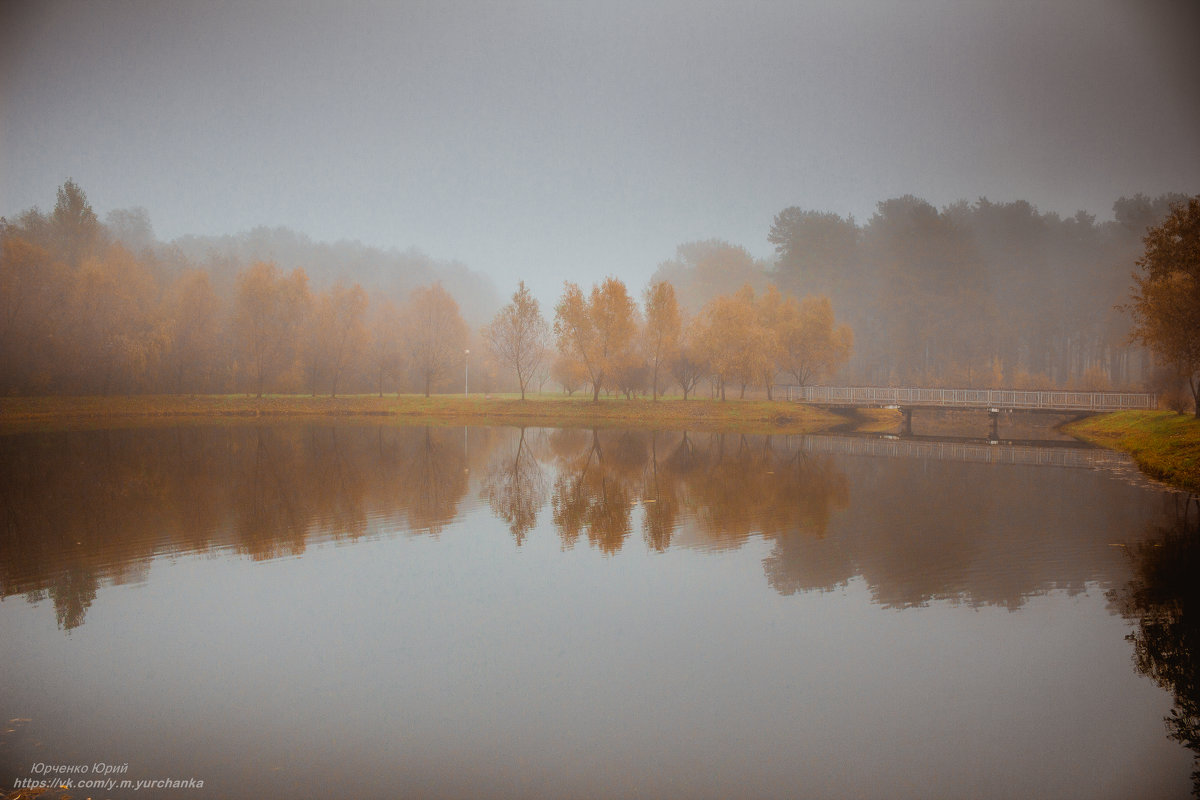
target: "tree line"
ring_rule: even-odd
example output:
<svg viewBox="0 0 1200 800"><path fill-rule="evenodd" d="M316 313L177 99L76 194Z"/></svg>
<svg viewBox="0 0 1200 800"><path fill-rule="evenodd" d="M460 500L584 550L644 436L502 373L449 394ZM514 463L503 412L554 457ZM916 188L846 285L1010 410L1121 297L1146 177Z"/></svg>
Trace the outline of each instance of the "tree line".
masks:
<svg viewBox="0 0 1200 800"><path fill-rule="evenodd" d="M1131 339L1133 319L1120 308L1130 298L1131 274L1149 229L1161 223L1187 197L1173 193L1152 198L1140 194L1115 201L1112 221L1099 223L1084 211L1066 219L1025 202L959 202L939 210L920 198L908 196L882 201L866 224L830 213L790 207L777 214L768 236L777 258L764 268L767 278L788 291L829 296L857 335L856 353L844 374L847 380L867 384L907 383L936 386L1105 389L1169 383L1171 375L1159 375L1142 342Z"/></svg>
<svg viewBox="0 0 1200 800"><path fill-rule="evenodd" d="M884 201L866 225L829 213L787 207L776 216L767 236L776 257L756 260L744 247L717 240L685 243L660 266L639 298L614 276L587 289L571 282L546 318L523 283L489 324L479 327L497 304L473 295L465 317L458 299L473 276L465 267L345 245L317 246L291 233L261 229L220 240L187 237L167 247L156 244L144 211L115 211L100 223L81 188L68 179L48 215L35 208L0 223L0 391L7 394L432 392L458 390L469 372L476 391L581 390L634 396L706 390L717 396L836 378L849 383L1034 388L1065 386L1093 389L1166 385L1179 380L1180 368L1162 351L1156 367L1137 303L1122 310L1146 232L1166 219L1183 196L1121 198L1114 205L1115 220L1101 224L1082 212L1069 219L1042 213L1028 203L961 202L940 210L911 195Z"/></svg>
<svg viewBox="0 0 1200 800"><path fill-rule="evenodd" d="M763 389L770 399L773 386L782 376L801 384L832 375L850 356L854 336L848 326L836 324L829 298L786 296L774 285L759 296L749 284L733 293L712 298L697 314L690 315L680 306L671 282L655 281L645 291L640 309L621 280L609 277L585 294L579 286L568 281L555 311L553 331L558 354L551 372L568 393L585 386L595 401L602 390L623 393L627 398L648 392L653 400L674 383L687 400L703 379L709 382L715 395L725 400L727 387L736 387L741 398L750 387Z"/></svg>
<svg viewBox="0 0 1200 800"><path fill-rule="evenodd" d="M551 328L524 282L489 324L474 332L450 292L437 280L399 295L340 279L323 288L315 287L303 266L288 270L266 259L216 271L153 249L144 219L120 211L101 224L81 188L69 180L59 188L56 205L49 215L33 209L0 224L0 391L6 394L301 392L313 395L355 392L435 392L465 388L470 359L477 391L518 390L523 398L534 381L540 391L552 379L569 393L586 386L596 400L601 392L657 396L677 382L686 397L706 378L723 399L726 386L770 388L780 373L802 382L831 373L849 357L852 338L848 327L836 325L828 299L787 297L775 286L758 296L750 285L714 299L694 316L681 309L671 284L660 280L647 289L640 307L621 280L611 277L585 295L578 285L567 283Z"/></svg>

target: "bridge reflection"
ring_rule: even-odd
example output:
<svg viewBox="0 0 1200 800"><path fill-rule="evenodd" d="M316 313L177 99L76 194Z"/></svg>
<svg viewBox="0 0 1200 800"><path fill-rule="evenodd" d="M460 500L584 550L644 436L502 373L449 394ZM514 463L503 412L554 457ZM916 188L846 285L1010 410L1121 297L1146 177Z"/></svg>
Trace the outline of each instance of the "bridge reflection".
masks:
<svg viewBox="0 0 1200 800"><path fill-rule="evenodd" d="M1127 455L1104 449L1081 444L1045 440L1021 440L999 441L966 437L909 435L903 436L847 433L834 435L814 434L796 436L800 449L815 454L930 459L971 463L1069 467L1078 468L1111 468L1132 464Z"/></svg>

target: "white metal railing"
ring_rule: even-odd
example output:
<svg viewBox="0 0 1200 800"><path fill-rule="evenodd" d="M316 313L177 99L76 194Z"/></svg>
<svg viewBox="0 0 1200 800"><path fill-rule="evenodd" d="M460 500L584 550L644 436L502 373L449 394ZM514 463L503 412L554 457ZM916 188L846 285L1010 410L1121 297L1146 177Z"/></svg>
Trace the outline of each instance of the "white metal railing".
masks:
<svg viewBox="0 0 1200 800"><path fill-rule="evenodd" d="M913 406L1053 410L1108 411L1157 408L1157 395L1150 393L1113 392L1087 392L1056 390L937 389L906 387L844 387L783 385L786 400L824 405L871 406Z"/></svg>

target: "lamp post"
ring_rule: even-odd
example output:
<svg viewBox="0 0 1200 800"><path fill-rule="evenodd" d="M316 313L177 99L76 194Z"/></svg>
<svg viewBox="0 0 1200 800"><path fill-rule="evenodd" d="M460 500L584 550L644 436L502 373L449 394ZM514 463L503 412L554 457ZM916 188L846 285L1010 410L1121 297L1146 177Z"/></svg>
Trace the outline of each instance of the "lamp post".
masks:
<svg viewBox="0 0 1200 800"><path fill-rule="evenodd" d="M464 353L464 397L468 396L469 392L469 358L470 350L465 348Z"/></svg>

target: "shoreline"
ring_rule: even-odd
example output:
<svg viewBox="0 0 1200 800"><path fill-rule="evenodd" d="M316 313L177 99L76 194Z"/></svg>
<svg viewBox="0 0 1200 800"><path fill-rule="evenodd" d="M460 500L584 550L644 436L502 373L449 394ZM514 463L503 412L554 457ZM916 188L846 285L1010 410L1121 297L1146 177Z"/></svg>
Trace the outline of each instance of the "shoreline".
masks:
<svg viewBox="0 0 1200 800"><path fill-rule="evenodd" d="M535 395L523 401L514 395L448 395L352 395L334 398L302 395L129 395L102 397L49 396L0 398L0 434L187 424L234 424L268 420L276 422L330 420L446 426L475 425L480 426L622 428L758 434L797 434L823 432L845 426L851 419L825 410L786 401L689 399L603 398L593 403L590 398ZM1190 415L1164 411L1128 411L1093 416L1062 425L1061 430L1079 440L1129 454L1144 473L1181 490L1200 493L1200 422ZM896 424L894 412L864 409L855 415L860 429L881 431Z"/></svg>
<svg viewBox="0 0 1200 800"><path fill-rule="evenodd" d="M588 398L567 398L560 395L531 397L525 400L510 396L398 395L353 395L335 398L294 395L271 395L260 398L243 395L151 395L143 396L77 397L56 396L0 398L0 432L214 422L234 422L267 419L276 421L329 419L386 421L441 425L500 425L560 427L621 427L752 433L810 433L845 424L846 418L823 410L784 401L688 399L632 400L604 398L594 403Z"/></svg>
<svg viewBox="0 0 1200 800"><path fill-rule="evenodd" d="M1090 417L1064 425L1062 431L1079 439L1111 449L1128 453L1143 473L1183 491L1200 493L1200 422L1191 415L1167 411L1124 411Z"/></svg>

